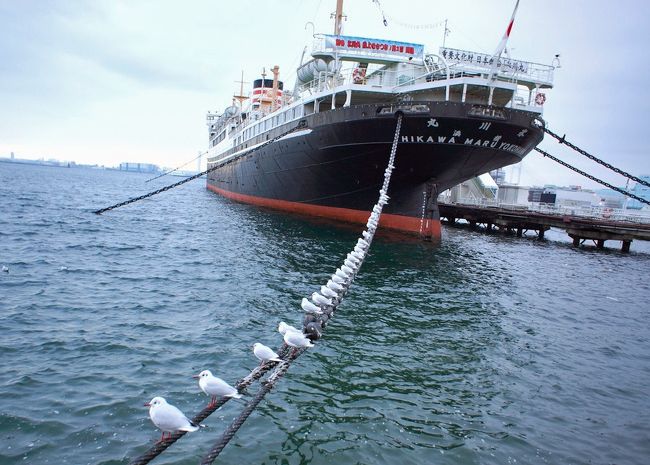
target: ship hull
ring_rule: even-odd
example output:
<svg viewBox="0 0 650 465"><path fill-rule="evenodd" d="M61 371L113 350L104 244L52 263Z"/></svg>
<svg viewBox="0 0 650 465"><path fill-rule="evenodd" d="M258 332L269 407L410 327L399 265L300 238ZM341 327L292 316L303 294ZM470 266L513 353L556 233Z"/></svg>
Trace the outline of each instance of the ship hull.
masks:
<svg viewBox="0 0 650 465"><path fill-rule="evenodd" d="M534 113L501 108L496 111L475 105L446 102L428 102L419 104L353 106L309 115L263 134L246 144L235 147L221 159L207 166L213 170L208 175L207 188L219 194L238 201L270 208L364 224L378 198L396 129L396 114L403 113L403 123L398 139L395 167L388 193L390 200L381 217L380 226L435 238L440 236L440 224L436 201L437 194L465 180L494 169L518 162L542 140L543 133ZM251 151L258 143L263 145Z"/></svg>

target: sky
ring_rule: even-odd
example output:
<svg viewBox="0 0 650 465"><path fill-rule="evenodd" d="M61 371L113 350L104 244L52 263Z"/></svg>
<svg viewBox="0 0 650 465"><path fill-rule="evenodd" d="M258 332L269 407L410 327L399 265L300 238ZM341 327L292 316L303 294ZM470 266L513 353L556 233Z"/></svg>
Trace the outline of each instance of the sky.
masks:
<svg viewBox="0 0 650 465"><path fill-rule="evenodd" d="M335 0L241 0L237 1L197 0L176 1L156 0L0 0L0 157L48 158L111 166L127 161L175 167L191 160L207 148L206 111L223 110L237 91L242 70L248 83L277 64L286 86L291 89L304 46L311 43L312 32L332 33ZM508 45L511 57L549 65L558 53L561 65L555 72L555 88L548 91L543 115L549 128L591 153L634 175L650 175L650 161L646 139L650 110L650 52L650 30L645 23L650 15L650 3L645 0L552 0L540 1L521 0ZM436 53L443 40L441 21L448 20L447 47L493 53L510 18L516 0L380 0L346 0L344 34L425 44L425 49ZM518 169L507 170L507 180L527 185L578 185L595 189L599 185L532 151ZM624 185L626 179L561 146L547 135L540 148L614 185ZM389 25L383 25L381 10Z"/></svg>

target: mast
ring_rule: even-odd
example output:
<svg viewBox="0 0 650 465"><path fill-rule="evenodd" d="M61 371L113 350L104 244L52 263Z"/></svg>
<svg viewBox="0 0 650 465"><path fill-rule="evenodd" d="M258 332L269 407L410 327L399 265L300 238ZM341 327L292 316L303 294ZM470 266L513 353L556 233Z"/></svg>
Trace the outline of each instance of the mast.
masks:
<svg viewBox="0 0 650 465"><path fill-rule="evenodd" d="M335 24L334 35L339 36L341 33L342 24L343 10L343 0L337 0L336 10L335 17Z"/></svg>
<svg viewBox="0 0 650 465"><path fill-rule="evenodd" d="M248 97L244 95L243 94L243 85L246 81L243 81L244 73L242 69L241 73L241 77L240 81L235 81L235 83L239 83L240 85L240 90L239 95L235 95L233 96L239 103L241 109L242 106L244 101L248 99Z"/></svg>
<svg viewBox="0 0 650 465"><path fill-rule="evenodd" d="M273 99L271 105L271 111L275 111L277 107L278 85L279 66L275 65L272 69L273 76L272 93L272 97Z"/></svg>

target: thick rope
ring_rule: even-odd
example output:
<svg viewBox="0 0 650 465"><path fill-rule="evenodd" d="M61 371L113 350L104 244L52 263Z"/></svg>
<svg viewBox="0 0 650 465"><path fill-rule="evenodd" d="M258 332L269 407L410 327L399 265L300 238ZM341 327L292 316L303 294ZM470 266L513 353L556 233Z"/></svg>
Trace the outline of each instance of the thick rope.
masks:
<svg viewBox="0 0 650 465"><path fill-rule="evenodd" d="M288 361L281 362L276 368L271 376L262 386L255 396L246 406L240 414L231 424L213 446L208 454L202 460L201 465L209 465L213 463L216 458L230 441L249 416L263 399L267 393L271 391L278 379L282 377L287 372L290 362L303 353L305 349L301 350L291 355Z"/></svg>
<svg viewBox="0 0 650 465"><path fill-rule="evenodd" d="M566 145L586 157L608 168L613 171L626 177L640 184L650 187L650 183L641 179L622 170L590 154L582 149L571 143L566 140L565 135L561 137L544 126L543 129L544 131L553 137L561 144Z"/></svg>
<svg viewBox="0 0 650 465"><path fill-rule="evenodd" d="M266 380L262 382L262 386L251 401L246 406L239 416L229 426L215 443L208 454L204 458L201 464L212 464L216 458L234 436L245 421L282 376L286 373L291 363L306 351L303 349L291 349L284 344L277 352L283 362L267 362L252 370L248 375L237 382L235 386L240 392L261 378L268 372L273 369L273 371ZM312 321L306 317L304 324L305 332L315 339L320 338L321 333L314 334L314 325L322 330L342 300L363 263L362 259L356 270L349 278L343 287L343 291L332 301L332 308L323 308L323 313ZM162 441L158 442L142 455L131 461L128 465L146 465L187 433L178 431ZM386 194L394 164L403 115L398 114L396 129L388 165L386 170L379 203L373 210L381 211L382 206L388 201L383 198ZM215 411L229 401L229 398L221 398L213 406L207 406L190 420L195 424L199 424ZM370 247L377 225L372 225L369 219L366 240L367 245L366 250Z"/></svg>
<svg viewBox="0 0 650 465"><path fill-rule="evenodd" d="M215 443L208 454L201 460L201 465L211 465L240 428L267 393L271 391L278 379L282 377L287 371L291 362L304 352L305 348L291 352L289 359L281 362L260 389L253 400L249 402L242 412L229 426ZM310 325L316 324L317 334L311 333L316 340L322 336L320 331L325 326L352 283L364 260L361 260L359 265L346 284L331 308L323 307L323 314L319 316L311 323L306 317L305 332L315 327ZM381 210L381 206L388 201L383 199L386 194L394 164L403 115L398 114L395 134L388 165L385 173L384 182L380 191L380 201L375 207ZM368 244L366 250L370 248L377 226L368 226L367 238L363 240Z"/></svg>
<svg viewBox="0 0 650 465"><path fill-rule="evenodd" d="M129 462L129 465L146 465L187 433L183 431L177 431L167 438L157 443L153 446L145 453ZM236 389L241 392L263 376L277 364L277 362L268 362L255 368L245 377L239 380L235 385ZM191 420L194 424L199 424L214 412L231 399L226 397L219 399L213 406L207 406L193 417ZM285 346L278 351L278 355L283 359L290 352Z"/></svg>
<svg viewBox="0 0 650 465"><path fill-rule="evenodd" d="M612 185L581 170L551 155L547 152L537 147L534 149L545 157L549 158L554 161L596 182L611 189L621 193L626 196L634 199L646 204L650 205L650 201L643 198L635 195L625 190Z"/></svg>

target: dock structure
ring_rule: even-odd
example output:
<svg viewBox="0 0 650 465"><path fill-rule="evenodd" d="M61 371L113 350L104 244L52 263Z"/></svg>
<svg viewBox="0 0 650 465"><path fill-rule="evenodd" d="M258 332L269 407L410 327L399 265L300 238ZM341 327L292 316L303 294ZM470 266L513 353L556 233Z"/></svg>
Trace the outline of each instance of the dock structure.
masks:
<svg viewBox="0 0 650 465"><path fill-rule="evenodd" d="M465 220L473 228L482 226L486 232L495 229L509 233L514 233L521 238L526 232L534 231L539 239L543 239L545 232L551 228L563 229L573 241L573 245L577 247L589 240L593 241L598 249L603 249L607 240L621 241L621 252L629 252L633 239L650 241L650 217L645 222L637 217L623 217L619 215L612 215L610 211L605 210L599 217L594 215L589 216L581 215L567 211L550 210L546 211L533 210L525 205L473 205L454 203L453 204L439 202L440 218L446 220L447 224L454 225L459 220Z"/></svg>

